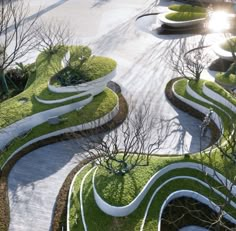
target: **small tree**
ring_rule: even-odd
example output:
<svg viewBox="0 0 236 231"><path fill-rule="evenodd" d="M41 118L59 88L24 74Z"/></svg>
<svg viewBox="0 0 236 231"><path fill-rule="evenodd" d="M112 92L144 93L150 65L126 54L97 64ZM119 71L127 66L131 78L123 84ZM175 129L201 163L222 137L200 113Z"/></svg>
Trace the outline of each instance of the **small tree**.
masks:
<svg viewBox="0 0 236 231"><path fill-rule="evenodd" d="M173 70L179 74L180 76L190 80L193 79L197 81L200 79L200 76L203 70L207 67L210 62L210 60L209 56L204 50L207 46L204 45L205 41L205 36L201 36L201 37L198 41L191 44L187 43L186 39L182 40L179 40L179 42L175 47L171 49L171 51L169 55L170 59L170 64Z"/></svg>
<svg viewBox="0 0 236 231"><path fill-rule="evenodd" d="M159 149L165 138L169 133L169 127L164 125L163 120L157 123L156 120L151 118L148 107L144 106L139 108L137 112L131 113L119 128L112 131L105 135L103 134L89 137L83 146L83 148L88 157L96 160L97 164L105 168L111 173L118 175L124 175L133 169L138 166L147 166L149 163L150 156Z"/></svg>
<svg viewBox="0 0 236 231"><path fill-rule="evenodd" d="M25 4L23 0L17 0L19 1L11 0L0 0L0 53L1 60L0 63L0 79L3 90L5 94L9 94L9 90L5 74L6 69L11 65L17 60L25 55L36 47L35 33L34 26L38 16L31 20L28 19L28 5Z"/></svg>

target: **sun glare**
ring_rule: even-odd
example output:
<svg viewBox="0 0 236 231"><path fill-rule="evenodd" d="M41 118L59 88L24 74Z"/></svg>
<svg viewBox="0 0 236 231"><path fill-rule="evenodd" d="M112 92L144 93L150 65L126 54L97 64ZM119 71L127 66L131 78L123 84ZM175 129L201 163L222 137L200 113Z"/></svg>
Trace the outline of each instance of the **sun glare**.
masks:
<svg viewBox="0 0 236 231"><path fill-rule="evenodd" d="M216 12L211 13L209 21L208 26L209 29L215 32L221 32L230 28L229 16L226 12L222 11L216 11Z"/></svg>

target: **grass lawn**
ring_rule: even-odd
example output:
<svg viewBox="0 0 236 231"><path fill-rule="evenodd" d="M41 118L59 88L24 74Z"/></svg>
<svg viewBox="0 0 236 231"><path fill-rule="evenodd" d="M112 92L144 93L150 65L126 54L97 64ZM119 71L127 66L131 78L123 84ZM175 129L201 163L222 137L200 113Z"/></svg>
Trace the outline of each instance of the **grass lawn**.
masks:
<svg viewBox="0 0 236 231"><path fill-rule="evenodd" d="M206 13L206 9L202 7L189 5L187 4L182 5L174 4L172 6L171 4L168 8L171 10L179 12L187 12L202 13Z"/></svg>
<svg viewBox="0 0 236 231"><path fill-rule="evenodd" d="M166 15L166 18L169 20L180 22L181 21L187 21L199 19L204 19L206 16L206 14L204 13L186 12L175 12L177 13L173 12L175 13L170 13Z"/></svg>
<svg viewBox="0 0 236 231"><path fill-rule="evenodd" d="M71 112L63 115L59 118L64 118L67 120L57 125L51 125L46 122L35 127L31 131L27 136L23 137L19 137L11 142L11 143L8 147L4 152L0 154L0 166L2 166L9 156L18 148L27 142L33 139L42 135L47 134L51 132L69 127L75 126L81 124L92 121L99 118L103 116L109 112L114 108L117 103L118 98L116 94L111 90L107 88L105 91L94 97L93 101L89 104L85 106L80 110Z"/></svg>

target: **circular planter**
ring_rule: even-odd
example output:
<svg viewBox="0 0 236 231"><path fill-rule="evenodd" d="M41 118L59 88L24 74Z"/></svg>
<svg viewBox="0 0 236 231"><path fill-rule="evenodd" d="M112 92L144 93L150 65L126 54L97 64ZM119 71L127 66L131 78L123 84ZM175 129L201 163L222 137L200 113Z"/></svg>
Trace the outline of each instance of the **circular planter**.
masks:
<svg viewBox="0 0 236 231"><path fill-rule="evenodd" d="M205 18L198 19L185 21L176 21L170 20L166 18L166 15L170 13L171 12L166 12L168 13L164 13L160 14L157 16L158 18L162 23L172 27L177 27L175 28L181 27L185 27L195 25L201 23L205 21Z"/></svg>
<svg viewBox="0 0 236 231"><path fill-rule="evenodd" d="M98 93L96 89L101 89L101 91L99 93L103 91L105 88L108 82L115 77L116 73L116 67L113 71L102 77L98 79L84 83L73 86L60 87L56 87L50 84L50 80L48 83L48 88L51 92L58 93L69 93L86 91L93 92L93 91L96 92L97 95Z"/></svg>

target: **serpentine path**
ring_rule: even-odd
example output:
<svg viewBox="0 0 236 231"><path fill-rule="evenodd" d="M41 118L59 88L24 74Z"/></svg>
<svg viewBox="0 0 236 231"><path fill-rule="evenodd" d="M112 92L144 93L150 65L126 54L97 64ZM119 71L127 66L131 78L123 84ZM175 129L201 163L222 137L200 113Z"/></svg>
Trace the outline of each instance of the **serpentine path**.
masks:
<svg viewBox="0 0 236 231"><path fill-rule="evenodd" d="M57 19L63 21L68 20L79 43L88 44L96 54L108 56L116 60L118 64L117 75L114 80L120 84L123 92L129 103L135 102L138 107L145 102L150 106L153 116L165 119L171 127L171 131L159 153L183 153L199 151L199 126L201 122L174 108L165 98L164 91L166 84L175 75L167 65L168 50L178 42L178 38L174 36L157 36L152 33L145 33L136 27L135 20L139 15L153 11L155 2L148 0L79 0L64 0L39 0L30 2L32 18L40 5L40 18L46 20ZM54 204L59 190L65 178L68 174L79 161L79 154L74 154L80 152L79 145L73 141L66 141L41 148L30 153L17 162L9 175L8 181L9 185L10 221L10 231L29 231L33 230L40 231L50 230L51 221ZM209 36L210 41L217 41L217 36ZM35 59L35 55L27 58L29 62ZM160 2L160 9L165 8L165 3ZM190 42L195 38L184 36Z"/></svg>

